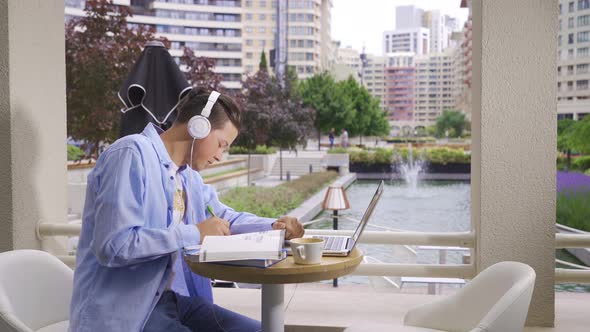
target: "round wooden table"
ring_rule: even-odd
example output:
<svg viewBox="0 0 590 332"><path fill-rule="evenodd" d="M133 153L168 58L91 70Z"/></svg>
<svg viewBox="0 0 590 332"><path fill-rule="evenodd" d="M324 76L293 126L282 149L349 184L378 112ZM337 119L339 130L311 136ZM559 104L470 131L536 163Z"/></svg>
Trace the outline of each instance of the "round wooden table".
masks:
<svg viewBox="0 0 590 332"><path fill-rule="evenodd" d="M316 265L299 265L294 263L292 256L268 268L242 267L208 263L197 263L186 260L192 271L200 275L214 279L219 279L237 282L262 284L262 332L284 331L284 284L310 282L333 279L346 275L354 271L362 260L363 256L359 249L355 248L347 257L323 257L321 263Z"/></svg>

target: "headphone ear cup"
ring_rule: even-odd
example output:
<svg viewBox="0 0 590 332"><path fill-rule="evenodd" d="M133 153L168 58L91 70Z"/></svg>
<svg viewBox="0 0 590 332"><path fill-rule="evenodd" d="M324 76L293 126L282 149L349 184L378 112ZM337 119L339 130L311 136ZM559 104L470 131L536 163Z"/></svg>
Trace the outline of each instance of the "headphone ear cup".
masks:
<svg viewBox="0 0 590 332"><path fill-rule="evenodd" d="M189 134L195 139L203 139L209 135L211 129L211 125L209 121L206 117L199 115L194 115L189 121L187 126Z"/></svg>

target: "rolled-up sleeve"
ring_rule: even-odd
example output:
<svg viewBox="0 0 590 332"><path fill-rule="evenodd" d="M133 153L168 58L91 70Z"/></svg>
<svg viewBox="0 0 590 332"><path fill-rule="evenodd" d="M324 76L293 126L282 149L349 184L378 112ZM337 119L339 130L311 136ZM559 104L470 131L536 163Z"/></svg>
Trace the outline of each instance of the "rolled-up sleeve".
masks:
<svg viewBox="0 0 590 332"><path fill-rule="evenodd" d="M169 229L150 228L146 227L146 218L144 206L145 172L139 152L130 147L124 147L107 151L103 157L102 171L98 175L95 185L96 196L95 205L95 220L91 248L101 265L112 267L117 267L135 264L155 259L176 251L186 246L199 244L200 234L197 228L193 225L180 224Z"/></svg>

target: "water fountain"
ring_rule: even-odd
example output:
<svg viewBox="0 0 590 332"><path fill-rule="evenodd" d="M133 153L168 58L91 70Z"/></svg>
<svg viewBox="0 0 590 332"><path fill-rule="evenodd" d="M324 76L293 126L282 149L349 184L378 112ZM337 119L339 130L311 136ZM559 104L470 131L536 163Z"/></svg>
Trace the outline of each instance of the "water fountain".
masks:
<svg viewBox="0 0 590 332"><path fill-rule="evenodd" d="M413 149L411 143L408 143L408 154L406 162L399 156L394 156L394 160L392 163L392 171L397 167L401 177L406 183L407 192L409 196L416 196L419 182L420 178L420 173L423 173L425 169L425 161L419 156L414 159L413 153ZM396 163L396 159L400 161Z"/></svg>

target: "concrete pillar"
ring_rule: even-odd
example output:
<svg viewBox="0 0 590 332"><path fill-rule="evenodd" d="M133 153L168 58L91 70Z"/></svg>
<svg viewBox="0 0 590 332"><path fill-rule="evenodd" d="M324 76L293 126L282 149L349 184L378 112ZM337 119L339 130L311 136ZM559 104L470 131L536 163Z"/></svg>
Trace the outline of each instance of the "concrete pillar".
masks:
<svg viewBox="0 0 590 332"><path fill-rule="evenodd" d="M472 153L472 223L477 232L476 263L478 272L497 262L509 260L524 262L534 268L537 275L536 284L527 323L534 326L554 326L554 260L556 167L555 162L556 136L556 47L558 2L542 0L473 0L473 76Z"/></svg>
<svg viewBox="0 0 590 332"><path fill-rule="evenodd" d="M27 248L41 248L41 244L36 237L35 228L37 222L66 222L66 128L64 6L64 0L40 0L32 1L0 0L0 194L0 251Z"/></svg>

